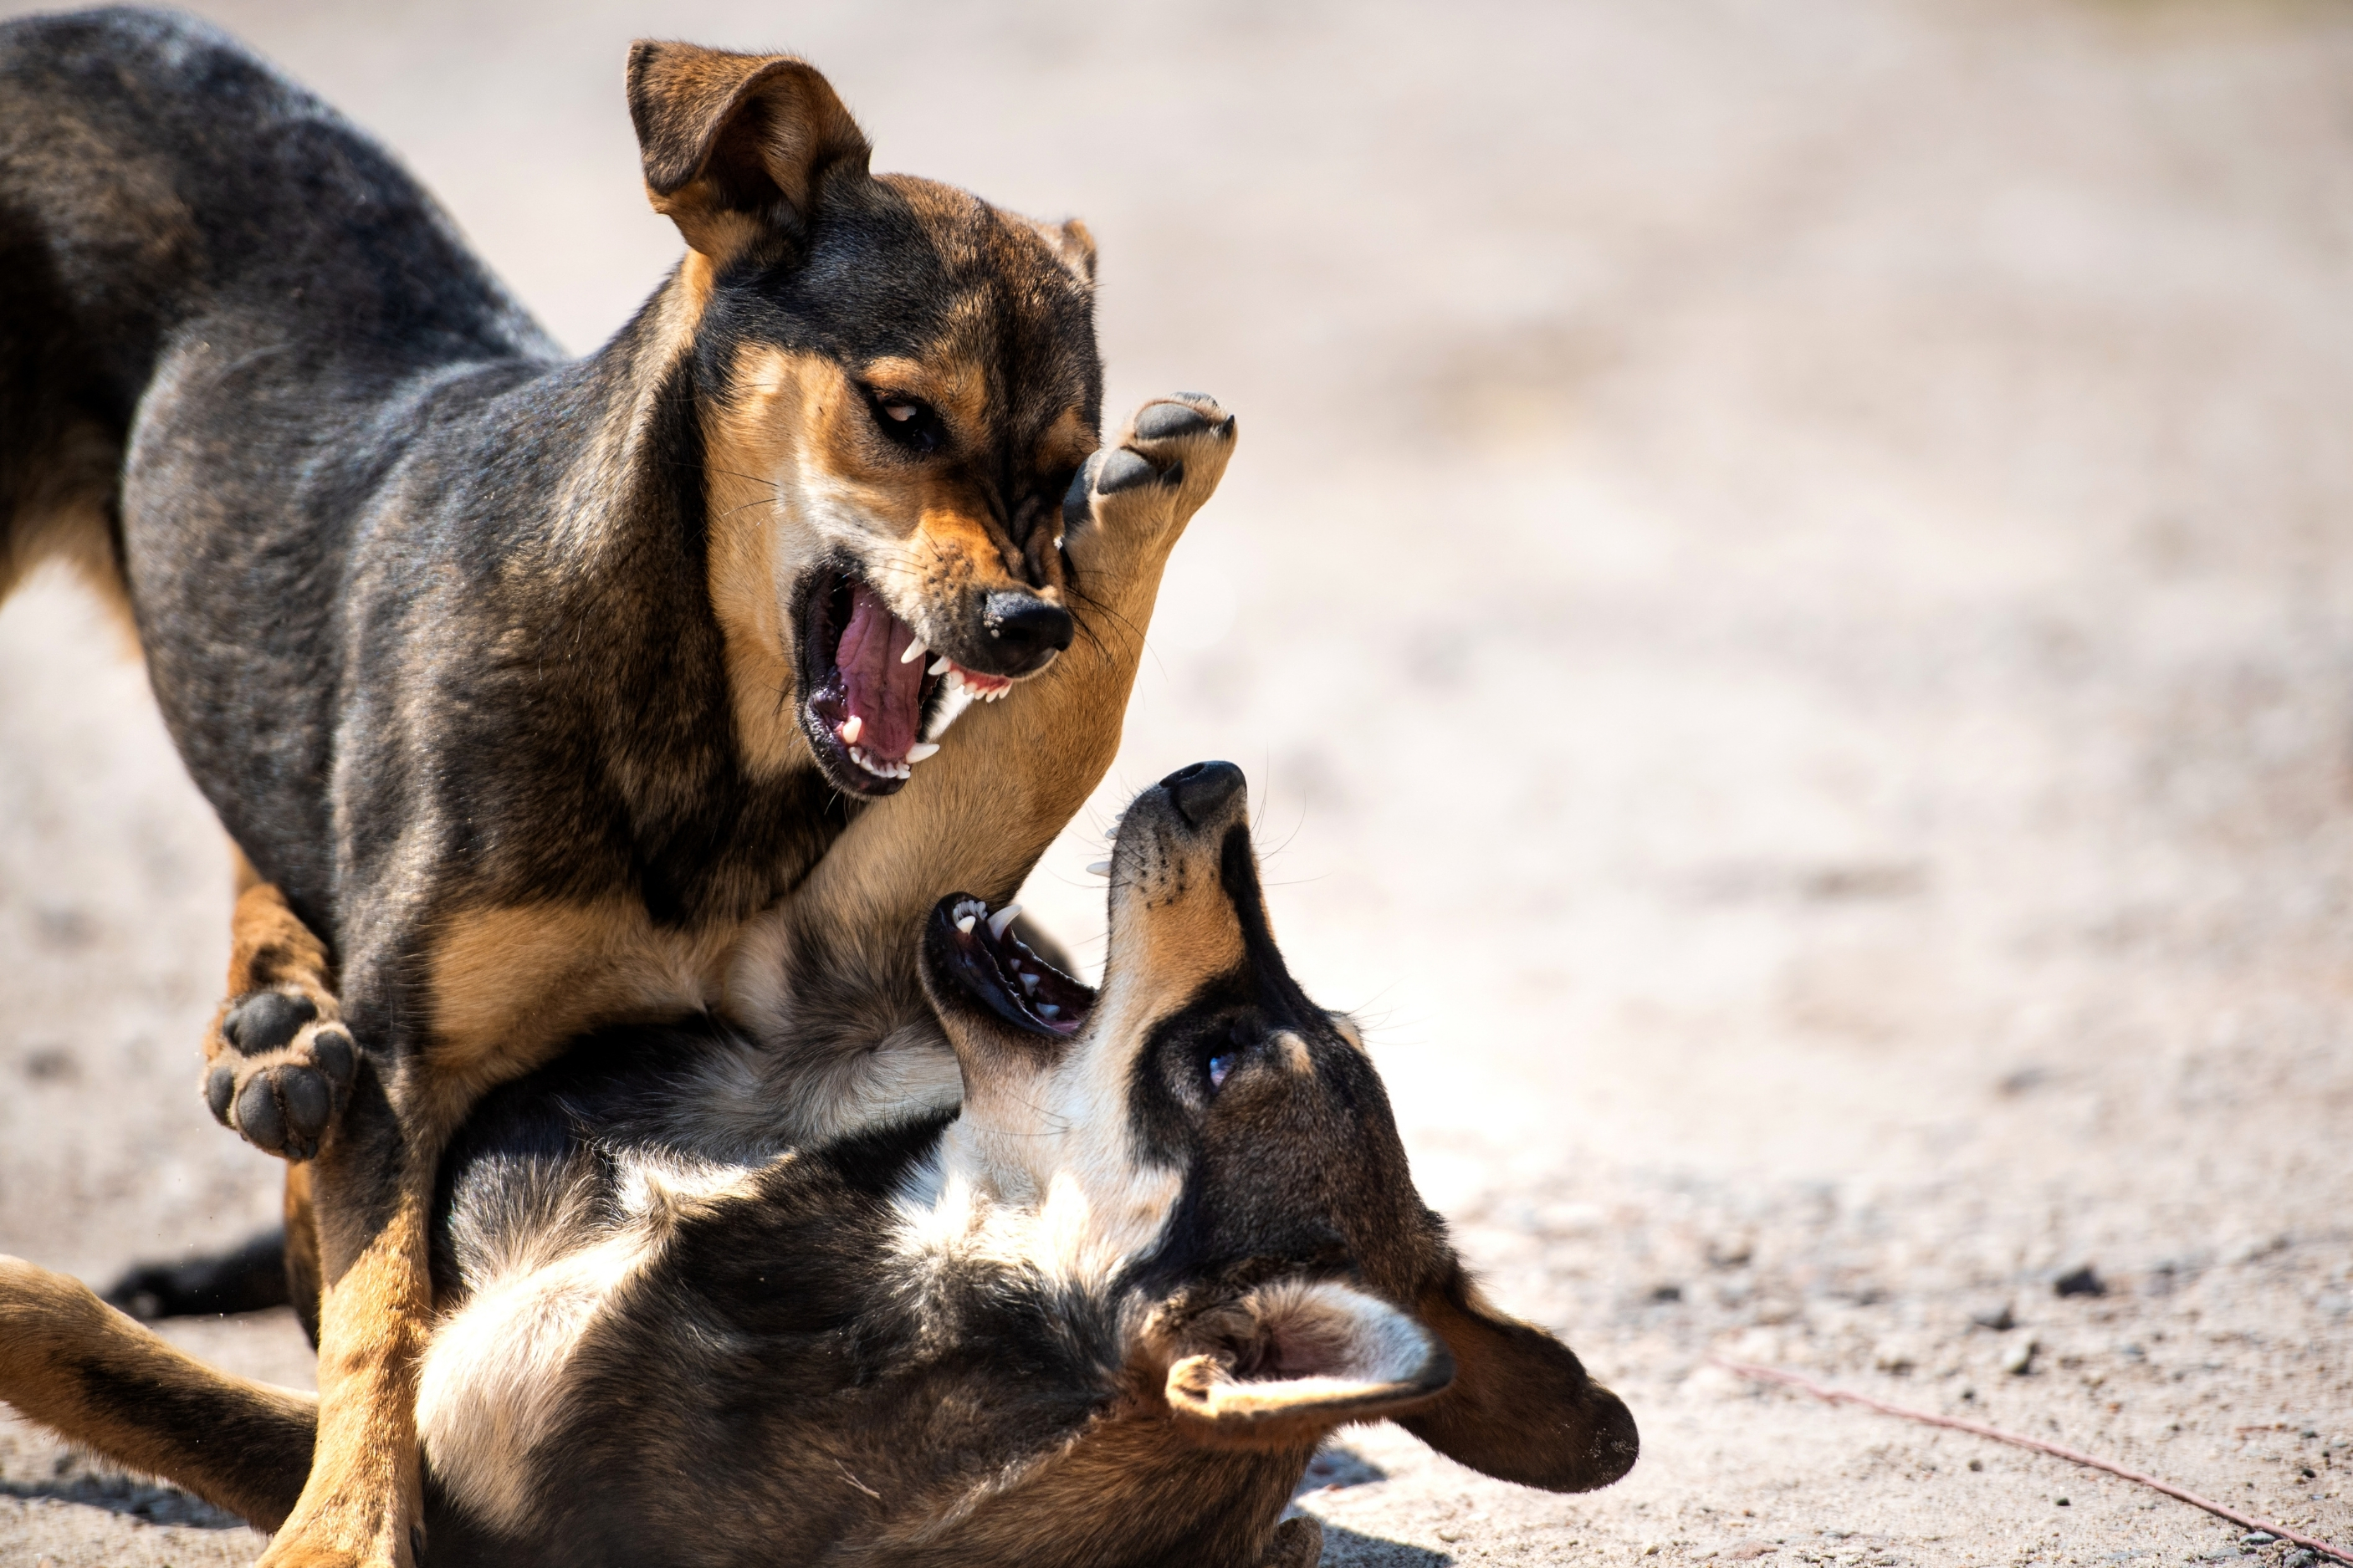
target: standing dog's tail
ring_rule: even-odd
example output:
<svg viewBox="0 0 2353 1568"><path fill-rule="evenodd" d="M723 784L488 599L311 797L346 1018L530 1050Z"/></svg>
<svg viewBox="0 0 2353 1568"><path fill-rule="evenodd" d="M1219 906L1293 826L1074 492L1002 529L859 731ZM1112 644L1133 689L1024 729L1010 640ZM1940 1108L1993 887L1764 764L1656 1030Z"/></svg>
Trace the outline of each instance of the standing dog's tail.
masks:
<svg viewBox="0 0 2353 1568"><path fill-rule="evenodd" d="M316 1399L308 1394L230 1376L199 1363L109 1306L76 1279L0 1255L0 1398L17 1412L126 1467L152 1473L270 1531L290 1512L310 1470L316 1425Z"/></svg>
<svg viewBox="0 0 2353 1568"><path fill-rule="evenodd" d="M184 128L157 126L155 82L185 68L193 45L211 41L211 29L192 19L124 9L25 18L0 26L0 599L42 560L62 556L118 603L121 581L116 520L123 451L139 395L153 374L163 336L201 286L195 225L170 154L188 141Z"/></svg>

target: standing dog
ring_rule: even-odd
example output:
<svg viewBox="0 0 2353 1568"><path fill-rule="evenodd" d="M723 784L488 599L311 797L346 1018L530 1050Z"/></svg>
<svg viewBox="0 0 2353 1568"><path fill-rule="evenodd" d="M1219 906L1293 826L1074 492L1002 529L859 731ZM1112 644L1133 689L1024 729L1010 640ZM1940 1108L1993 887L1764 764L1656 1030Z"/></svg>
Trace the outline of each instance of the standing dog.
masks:
<svg viewBox="0 0 2353 1568"><path fill-rule="evenodd" d="M807 1095L772 1079L775 1055L720 1028L610 1031L480 1105L446 1161L437 1237L448 1317L426 1357L422 1423L431 1471L434 1563L734 1567L779 1562L1018 1568L1307 1568L1321 1546L1313 1520L1277 1522L1317 1443L1344 1423L1393 1417L1445 1454L1504 1479L1566 1491L1608 1485L1637 1457L1633 1419L1557 1340L1487 1307L1413 1187L1383 1088L1352 1026L1306 998L1271 940L1237 768L1207 763L1174 773L1131 805L1115 837L1108 954L1099 994L1039 961L979 899L947 897L923 926L920 982L960 1075L961 1111L913 1116L795 1148ZM69 1435L269 1524L292 1505L310 1458L313 1416L303 1396L219 1375L166 1346L69 1280L13 1261L0 1268L0 1394ZM891 965L872 1000L896 1016L907 998ZM919 841L903 834L863 847L898 857Z"/></svg>
<svg viewBox="0 0 2353 1568"><path fill-rule="evenodd" d="M1000 718L1004 756L1057 731L1059 769L965 783L955 819L997 827L985 896L1006 897L1107 766L1166 550L1222 472L1233 424L1204 399L1148 405L1111 454L1099 454L1091 243L1081 226L1036 225L934 183L868 173L866 142L823 79L801 60L639 43L627 75L648 190L690 247L684 263L607 346L567 363L470 256L433 203L370 141L224 37L185 18L110 10L0 26L0 589L40 553L66 553L121 592L179 751L248 861L239 922L286 940L244 942L206 1083L214 1110L260 1146L309 1161L323 1289L317 1456L270 1564L405 1562L420 1507L414 1384L430 1306L427 1223L440 1149L475 1099L602 1022L720 1011L760 1029L779 931L760 923L852 821L902 787L965 702L1036 686L964 721ZM837 1031L845 1056L879 1045L850 1017Z"/></svg>

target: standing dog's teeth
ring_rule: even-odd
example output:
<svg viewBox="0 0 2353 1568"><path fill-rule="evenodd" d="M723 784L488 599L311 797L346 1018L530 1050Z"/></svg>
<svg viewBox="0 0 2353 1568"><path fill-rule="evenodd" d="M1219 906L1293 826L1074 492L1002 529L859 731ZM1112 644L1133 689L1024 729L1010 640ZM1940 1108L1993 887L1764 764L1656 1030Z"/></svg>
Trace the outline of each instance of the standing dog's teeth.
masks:
<svg viewBox="0 0 2353 1568"><path fill-rule="evenodd" d="M1026 994L1034 993L1042 979L1039 975L1022 970L1018 974Z"/></svg>
<svg viewBox="0 0 2353 1568"><path fill-rule="evenodd" d="M1050 1004L1041 1004L1035 1009L1041 1018L1051 1020L1058 1016L1060 1010L1060 1005Z"/></svg>
<svg viewBox="0 0 2353 1568"><path fill-rule="evenodd" d="M1089 864L1085 868L1090 875L1108 877L1112 870L1112 860L1104 859Z"/></svg>
<svg viewBox="0 0 2353 1568"><path fill-rule="evenodd" d="M976 921L976 915L966 914L958 919L955 923L958 932L968 935L974 931Z"/></svg>
<svg viewBox="0 0 2353 1568"><path fill-rule="evenodd" d="M930 675L938 675L950 671L952 662L947 656L942 655L927 668L926 673Z"/></svg>
<svg viewBox="0 0 2353 1568"><path fill-rule="evenodd" d="M990 917L987 923L992 939L1001 940L1007 928L1021 911L1021 906L1016 902L1008 905Z"/></svg>
<svg viewBox="0 0 2353 1568"><path fill-rule="evenodd" d="M920 639L911 642L901 657L899 662L902 664L913 662L928 651Z"/></svg>
<svg viewBox="0 0 2353 1568"><path fill-rule="evenodd" d="M863 721L861 716L852 715L839 727L838 734L846 746L855 746L862 734Z"/></svg>
<svg viewBox="0 0 2353 1568"><path fill-rule="evenodd" d="M904 760L911 764L922 762L937 753L941 748L936 742L916 742L911 746Z"/></svg>

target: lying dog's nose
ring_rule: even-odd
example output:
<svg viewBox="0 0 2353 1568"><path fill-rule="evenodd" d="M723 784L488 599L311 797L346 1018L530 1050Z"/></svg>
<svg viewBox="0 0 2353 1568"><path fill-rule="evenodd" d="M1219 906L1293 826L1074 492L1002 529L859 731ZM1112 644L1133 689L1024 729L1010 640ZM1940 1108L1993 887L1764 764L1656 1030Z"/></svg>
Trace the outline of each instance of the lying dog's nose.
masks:
<svg viewBox="0 0 2353 1568"><path fill-rule="evenodd" d="M1013 674L1041 659L1049 653L1066 649L1073 638L1074 622L1065 608L1028 594L1010 590L989 593L983 606L983 626L993 644L1002 652Z"/></svg>
<svg viewBox="0 0 2353 1568"><path fill-rule="evenodd" d="M1229 763L1214 761L1193 763L1166 776L1161 782L1179 813L1191 826L1198 827L1218 818L1246 785L1242 770Z"/></svg>

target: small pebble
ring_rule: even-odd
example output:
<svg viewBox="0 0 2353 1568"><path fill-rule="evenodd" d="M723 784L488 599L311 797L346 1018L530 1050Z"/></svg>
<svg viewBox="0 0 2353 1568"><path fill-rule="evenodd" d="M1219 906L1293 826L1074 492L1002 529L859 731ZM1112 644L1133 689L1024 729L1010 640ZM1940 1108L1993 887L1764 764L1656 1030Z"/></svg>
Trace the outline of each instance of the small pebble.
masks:
<svg viewBox="0 0 2353 1568"><path fill-rule="evenodd" d="M2060 1297L2088 1296L2104 1296L2108 1289L2088 1263L2053 1281L2053 1293Z"/></svg>
<svg viewBox="0 0 2353 1568"><path fill-rule="evenodd" d="M2244 1546L2262 1546L2271 1544L2278 1538L2266 1531L2255 1531L2242 1537L2241 1544Z"/></svg>

